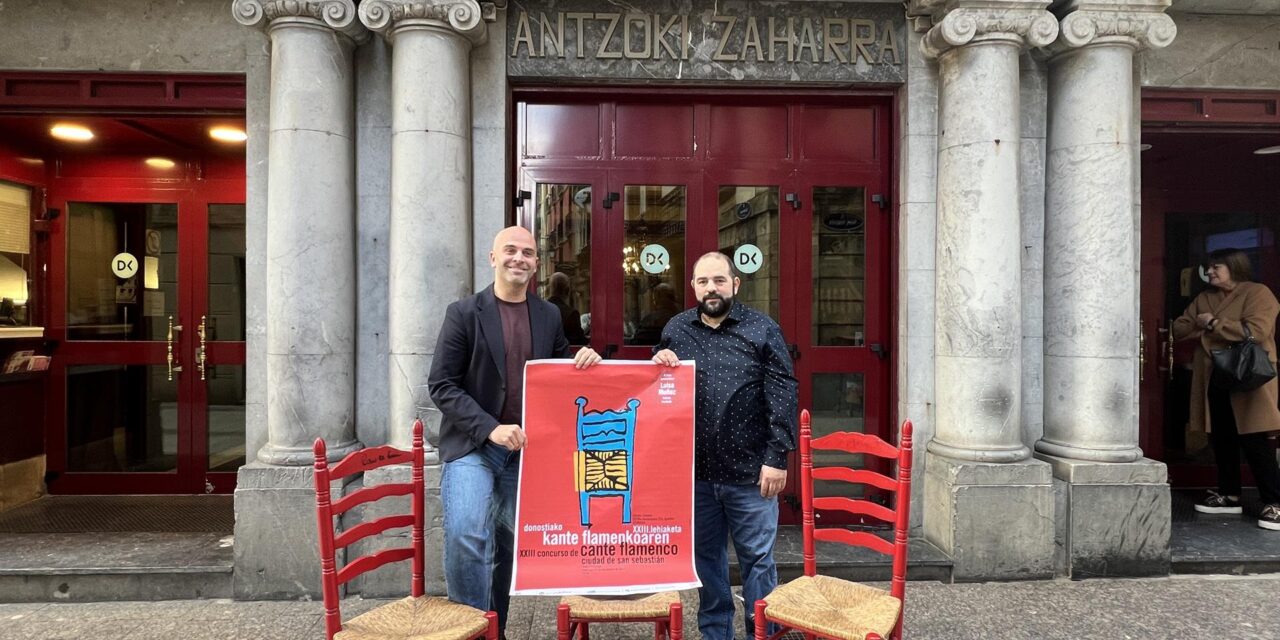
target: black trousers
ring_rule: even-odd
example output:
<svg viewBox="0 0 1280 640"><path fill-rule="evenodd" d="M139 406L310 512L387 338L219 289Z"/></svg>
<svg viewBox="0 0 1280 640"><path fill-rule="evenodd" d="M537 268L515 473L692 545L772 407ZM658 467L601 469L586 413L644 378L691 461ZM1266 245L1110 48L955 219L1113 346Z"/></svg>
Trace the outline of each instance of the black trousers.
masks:
<svg viewBox="0 0 1280 640"><path fill-rule="evenodd" d="M1252 472L1263 504L1280 504L1280 466L1267 443L1267 434L1261 433L1239 435L1228 392L1210 387L1208 397L1211 425L1210 439L1214 450L1218 474L1218 489L1221 494L1239 496L1241 491L1240 455L1242 450Z"/></svg>

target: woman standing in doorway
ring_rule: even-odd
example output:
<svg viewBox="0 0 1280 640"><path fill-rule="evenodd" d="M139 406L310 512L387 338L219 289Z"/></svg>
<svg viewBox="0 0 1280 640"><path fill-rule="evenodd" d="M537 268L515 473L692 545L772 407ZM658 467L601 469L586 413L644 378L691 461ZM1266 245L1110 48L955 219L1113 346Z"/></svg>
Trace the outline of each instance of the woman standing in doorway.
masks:
<svg viewBox="0 0 1280 640"><path fill-rule="evenodd" d="M1232 392L1212 387L1209 382L1212 371L1211 351L1225 348L1245 339L1245 324L1257 343L1263 346L1273 362L1277 359L1275 326L1280 304L1270 289L1263 284L1251 281L1252 271L1248 257L1238 249L1222 249L1210 253L1207 270L1210 288L1199 294L1173 326L1173 339L1199 338L1201 348L1195 351L1190 399L1190 418L1193 428L1209 432L1218 470L1218 488L1194 506L1201 513L1239 514L1241 489L1240 454L1242 450L1255 478L1263 506L1258 522L1259 527L1280 531L1280 468L1267 443L1268 434L1280 430L1280 411L1277 404L1278 380L1274 379L1253 391Z"/></svg>

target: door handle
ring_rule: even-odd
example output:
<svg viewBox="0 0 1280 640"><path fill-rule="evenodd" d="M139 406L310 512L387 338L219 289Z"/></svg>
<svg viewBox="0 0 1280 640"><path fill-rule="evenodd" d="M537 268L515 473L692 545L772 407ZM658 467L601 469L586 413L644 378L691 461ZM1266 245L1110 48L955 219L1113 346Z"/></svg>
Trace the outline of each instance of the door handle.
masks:
<svg viewBox="0 0 1280 640"><path fill-rule="evenodd" d="M202 316L197 331L199 339L199 345L197 353L197 363L200 374L200 378L202 381L206 380L206 331L207 327L206 322L207 316Z"/></svg>
<svg viewBox="0 0 1280 640"><path fill-rule="evenodd" d="M1174 377L1174 370L1173 321L1169 321L1168 325L1166 342L1167 372L1167 380L1172 381Z"/></svg>
<svg viewBox="0 0 1280 640"><path fill-rule="evenodd" d="M181 373L183 367L179 364L175 366L175 359L173 349L174 331L183 331L183 325L174 325L172 314L168 318L168 323L166 353L166 358L168 369L167 380L172 381L174 372Z"/></svg>
<svg viewBox="0 0 1280 640"><path fill-rule="evenodd" d="M876 355L878 359L883 360L888 357L888 350L880 343L871 343L868 348Z"/></svg>
<svg viewBox="0 0 1280 640"><path fill-rule="evenodd" d="M801 357L801 352L797 344L793 343L787 344L787 349L793 361L798 361Z"/></svg>

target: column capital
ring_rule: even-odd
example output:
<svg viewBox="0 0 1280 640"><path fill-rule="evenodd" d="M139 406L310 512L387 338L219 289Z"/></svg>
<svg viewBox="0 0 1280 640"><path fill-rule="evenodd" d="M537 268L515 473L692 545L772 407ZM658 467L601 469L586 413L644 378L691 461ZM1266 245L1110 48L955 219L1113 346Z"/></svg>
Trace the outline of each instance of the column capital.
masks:
<svg viewBox="0 0 1280 640"><path fill-rule="evenodd" d="M1046 10L1049 0L916 0L917 10L932 10L931 17L932 25L921 41L922 50L927 57L935 58L955 47L990 41L1003 41L1022 47L1039 47L1053 42L1058 35L1058 20Z"/></svg>
<svg viewBox="0 0 1280 640"><path fill-rule="evenodd" d="M487 40L487 29L484 23L496 20L496 9L492 2L479 2L475 0L364 0L359 7L360 20L371 30L381 34L391 42L397 32L403 29L418 27L438 28L453 31L462 36L474 46L482 44Z"/></svg>
<svg viewBox="0 0 1280 640"><path fill-rule="evenodd" d="M232 12L237 22L250 27L259 26L269 31L280 24L307 24L326 27L347 36L357 43L368 40L368 32L358 19L355 0L233 0Z"/></svg>
<svg viewBox="0 0 1280 640"><path fill-rule="evenodd" d="M1177 29L1173 19L1163 12L1171 5L1170 0L1123 0L1115 1L1087 0L1070 0L1055 8L1061 17L1061 32L1058 39L1051 48L1053 53L1061 53L1067 50L1094 44L1115 43L1128 44L1136 49L1162 48L1170 44L1176 36Z"/></svg>

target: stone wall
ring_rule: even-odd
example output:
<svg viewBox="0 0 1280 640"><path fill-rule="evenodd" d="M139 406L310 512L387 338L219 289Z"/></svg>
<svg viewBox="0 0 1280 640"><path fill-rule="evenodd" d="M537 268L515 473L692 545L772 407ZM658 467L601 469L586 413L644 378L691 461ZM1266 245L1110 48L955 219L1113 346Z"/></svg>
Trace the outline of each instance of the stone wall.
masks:
<svg viewBox="0 0 1280 640"><path fill-rule="evenodd" d="M1142 52L1137 59L1143 87L1280 90L1280 12L1267 15L1219 15L1171 13L1178 30L1176 39L1166 48Z"/></svg>

